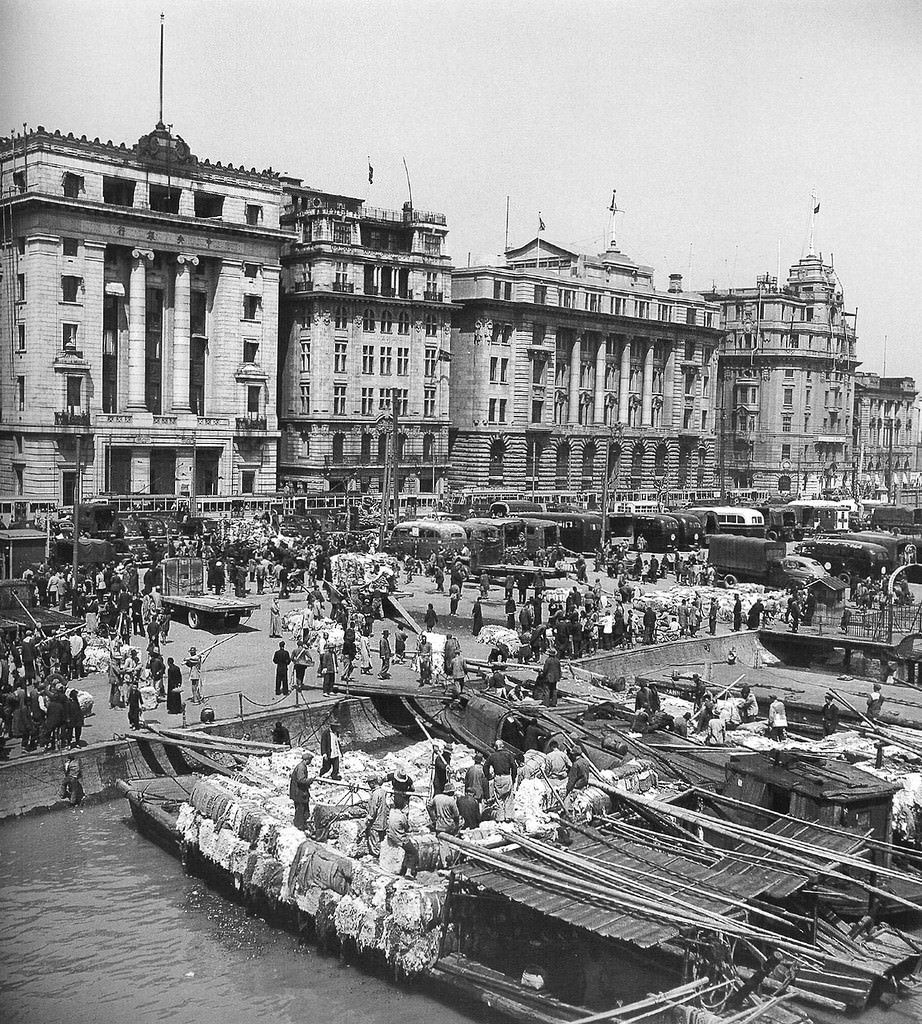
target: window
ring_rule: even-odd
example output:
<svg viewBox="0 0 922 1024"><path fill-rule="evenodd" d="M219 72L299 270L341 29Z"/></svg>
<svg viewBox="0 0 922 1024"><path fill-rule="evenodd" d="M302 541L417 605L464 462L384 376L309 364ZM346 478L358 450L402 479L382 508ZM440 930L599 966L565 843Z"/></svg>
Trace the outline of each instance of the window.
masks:
<svg viewBox="0 0 922 1024"><path fill-rule="evenodd" d="M490 398L488 408L488 419L491 424L497 422L496 416L497 414L497 398Z"/></svg>
<svg viewBox="0 0 922 1024"><path fill-rule="evenodd" d="M311 341L308 339L302 339L300 349L300 373L311 373Z"/></svg>
<svg viewBox="0 0 922 1024"><path fill-rule="evenodd" d="M684 360L687 362L693 362L695 359L695 341L685 341L685 351Z"/></svg>
<svg viewBox="0 0 922 1024"><path fill-rule="evenodd" d="M129 207L133 205L135 182L121 178L103 176L103 202L108 204ZM153 202L153 193L157 186L151 185L151 209L155 209ZM178 189L177 191L177 212L178 210Z"/></svg>
<svg viewBox="0 0 922 1024"><path fill-rule="evenodd" d="M24 495L24 467L20 466L15 466L15 495Z"/></svg>
<svg viewBox="0 0 922 1024"><path fill-rule="evenodd" d="M531 422L539 424L543 421L543 416L544 402L540 400L533 400L531 404Z"/></svg>
<svg viewBox="0 0 922 1024"><path fill-rule="evenodd" d="M686 310L686 325L695 325L697 322L697 311L692 307L688 307Z"/></svg>
<svg viewBox="0 0 922 1024"><path fill-rule="evenodd" d="M784 379L793 379L795 375L795 368L787 367L783 369L783 375Z"/></svg>
<svg viewBox="0 0 922 1024"><path fill-rule="evenodd" d="M546 338L546 325L542 324L534 324L532 332L532 345L543 345Z"/></svg>
<svg viewBox="0 0 922 1024"><path fill-rule="evenodd" d="M361 413L364 417L373 415L374 409L374 389L369 387L363 387L361 390Z"/></svg>
<svg viewBox="0 0 922 1024"><path fill-rule="evenodd" d="M80 409L82 405L82 377L78 376L68 376L66 379L66 405L69 410L73 410Z"/></svg>
<svg viewBox="0 0 922 1024"><path fill-rule="evenodd" d="M703 431L707 430L708 412L707 410L701 410L701 430Z"/></svg>
<svg viewBox="0 0 922 1024"><path fill-rule="evenodd" d="M671 308L668 304L658 303L658 319L661 321L667 322L671 320Z"/></svg>
<svg viewBox="0 0 922 1024"><path fill-rule="evenodd" d="M543 305L547 303L547 287L544 285L534 285L534 303Z"/></svg>
<svg viewBox="0 0 922 1024"><path fill-rule="evenodd" d="M306 415L310 413L310 398L311 388L310 383L302 383L300 386L300 412L302 415Z"/></svg>
<svg viewBox="0 0 922 1024"><path fill-rule="evenodd" d="M382 311L380 326L380 332L384 334L388 334L392 333L393 325L393 317L392 313L388 308Z"/></svg>
<svg viewBox="0 0 922 1024"><path fill-rule="evenodd" d="M250 279L254 279L258 277L259 271L259 265L254 263L244 263L243 267L245 276Z"/></svg>
<svg viewBox="0 0 922 1024"><path fill-rule="evenodd" d="M261 297L254 295L244 295L244 319L249 320L257 320L261 310Z"/></svg>
<svg viewBox="0 0 922 1024"><path fill-rule="evenodd" d="M532 364L532 381L533 385L542 386L545 384L545 369L547 364L547 360L540 358L534 358Z"/></svg>
<svg viewBox="0 0 922 1024"><path fill-rule="evenodd" d="M252 339L245 339L243 343L243 362L254 364L258 362L259 354L259 341Z"/></svg>
<svg viewBox="0 0 922 1024"><path fill-rule="evenodd" d="M559 305L564 308L573 308L575 304L575 292L569 289L560 289L559 294Z"/></svg>
<svg viewBox="0 0 922 1024"><path fill-rule="evenodd" d="M433 418L436 414L435 408L436 402L436 387L428 384L424 389L424 403L423 414L425 418Z"/></svg>
<svg viewBox="0 0 922 1024"><path fill-rule="evenodd" d="M437 351L436 347L426 346L424 356L424 376L427 378L432 378L436 376L437 355Z"/></svg>
<svg viewBox="0 0 922 1024"><path fill-rule="evenodd" d="M78 324L66 323L62 325L62 350L65 352L74 352L77 350ZM23 349L25 347L23 338Z"/></svg>
<svg viewBox="0 0 922 1024"><path fill-rule="evenodd" d="M24 411L25 405L25 376L17 376L17 401L18 411Z"/></svg>
<svg viewBox="0 0 922 1024"><path fill-rule="evenodd" d="M62 297L62 301L70 303L77 303L79 301L79 293L83 284L83 279L80 277L64 275L61 279Z"/></svg>
<svg viewBox="0 0 922 1024"><path fill-rule="evenodd" d="M374 313L374 312L371 308L365 308L363 315L363 332L375 332L376 323Z"/></svg>
<svg viewBox="0 0 922 1024"><path fill-rule="evenodd" d="M374 345L363 345L362 350L362 373L367 375L374 374Z"/></svg>
<svg viewBox="0 0 922 1024"><path fill-rule="evenodd" d="M346 307L343 305L338 305L334 311L334 330L343 330L347 329L348 323L348 313Z"/></svg>
<svg viewBox="0 0 922 1024"><path fill-rule="evenodd" d="M254 385L247 387L247 413L251 416L258 416L260 412L260 404L261 386Z"/></svg>
<svg viewBox="0 0 922 1024"><path fill-rule="evenodd" d="M508 383L508 366L509 362L508 358L501 358L500 363L500 373L499 382L502 384Z"/></svg>
<svg viewBox="0 0 922 1024"><path fill-rule="evenodd" d="M352 224L348 222L335 221L333 225L333 242L341 244L350 244L352 240Z"/></svg>
<svg viewBox="0 0 922 1024"><path fill-rule="evenodd" d="M810 407L812 400L812 388L808 387L805 390L805 406Z"/></svg>
<svg viewBox="0 0 922 1024"><path fill-rule="evenodd" d="M379 373L383 375L390 375L392 371L392 348L389 346L381 346L379 358Z"/></svg>
<svg viewBox="0 0 922 1024"><path fill-rule="evenodd" d="M335 433L332 438L332 450L331 459L333 463L340 464L343 462L344 452L344 435L341 433Z"/></svg>
<svg viewBox="0 0 922 1024"><path fill-rule="evenodd" d="M781 457L782 461L786 461L790 460L791 456L791 443L787 443L781 445Z"/></svg>
<svg viewBox="0 0 922 1024"><path fill-rule="evenodd" d="M438 332L438 323L437 319L434 315L430 314L425 317L425 333L426 337L436 337Z"/></svg>
<svg viewBox="0 0 922 1024"><path fill-rule="evenodd" d="M389 410L391 403L391 388L378 388L378 408L379 412Z"/></svg>
<svg viewBox="0 0 922 1024"><path fill-rule="evenodd" d="M396 369L397 375L406 376L409 374L409 363L410 349L407 347L398 347L397 352L397 360Z"/></svg>
<svg viewBox="0 0 922 1024"><path fill-rule="evenodd" d="M19 273L21 274L17 274L17 301L22 302L26 300L26 283L25 274Z"/></svg>
<svg viewBox="0 0 922 1024"><path fill-rule="evenodd" d="M77 257L79 244L77 238L62 238L62 245L63 255L66 257Z"/></svg>
<svg viewBox="0 0 922 1024"><path fill-rule="evenodd" d="M408 313L404 311L399 314L398 321L398 334L406 336L410 334L410 317Z"/></svg>
<svg viewBox="0 0 922 1024"><path fill-rule="evenodd" d="M352 290L348 287L349 273L349 265L345 262L336 262L334 265L334 290L343 292Z"/></svg>
<svg viewBox="0 0 922 1024"><path fill-rule="evenodd" d="M783 405L790 408L793 404L793 397L794 389L791 387L783 387Z"/></svg>
<svg viewBox="0 0 922 1024"><path fill-rule="evenodd" d="M19 194L26 192L27 183L25 171L13 171L13 180L14 190Z"/></svg>
<svg viewBox="0 0 922 1024"><path fill-rule="evenodd" d="M622 297L612 297L611 302L611 313L614 315L623 316L625 313L625 299Z"/></svg>
<svg viewBox="0 0 922 1024"><path fill-rule="evenodd" d="M253 204L246 204L245 209L245 215L246 223L251 226L257 226L262 223L263 209L261 205Z"/></svg>
<svg viewBox="0 0 922 1024"><path fill-rule="evenodd" d="M26 325L20 322L17 326L18 333L17 344L17 351L21 353L26 351Z"/></svg>
<svg viewBox="0 0 922 1024"><path fill-rule="evenodd" d="M443 294L439 289L439 274L436 272L427 272L426 277L426 285L424 298L429 301L442 301ZM507 298L511 298L511 283L505 287L507 292L503 297Z"/></svg>
<svg viewBox="0 0 922 1024"><path fill-rule="evenodd" d="M431 255L440 255L441 251L441 240L439 236L434 234L424 234L423 237L425 253Z"/></svg>
<svg viewBox="0 0 922 1024"><path fill-rule="evenodd" d="M804 315L803 319L808 322L812 321L814 317L814 310L811 306L803 310Z"/></svg>
<svg viewBox="0 0 922 1024"><path fill-rule="evenodd" d="M503 423L506 419L506 412L507 400L491 398L489 401L489 422L496 423Z"/></svg>
<svg viewBox="0 0 922 1024"><path fill-rule="evenodd" d="M792 416L789 414L782 414L782 432L788 433L792 432Z"/></svg>
<svg viewBox="0 0 922 1024"><path fill-rule="evenodd" d="M347 373L347 342L341 341L334 342L334 373Z"/></svg>
<svg viewBox="0 0 922 1024"><path fill-rule="evenodd" d="M203 192L194 192L194 217L202 219L221 219L223 212L224 196Z"/></svg>
<svg viewBox="0 0 922 1024"><path fill-rule="evenodd" d="M178 214L181 194L181 188L170 187L151 184L149 188L149 206L152 211L174 214Z"/></svg>
<svg viewBox="0 0 922 1024"><path fill-rule="evenodd" d="M339 416L344 416L346 413L346 403L347 385L336 383L333 388L333 414Z"/></svg>
<svg viewBox="0 0 922 1024"><path fill-rule="evenodd" d="M406 416L408 411L409 389L401 388L403 389L394 389L394 400L396 404L398 414L402 416Z"/></svg>
<svg viewBox="0 0 922 1024"><path fill-rule="evenodd" d="M491 383L498 383L499 361L498 357L490 357L490 379Z"/></svg>
<svg viewBox="0 0 922 1024"><path fill-rule="evenodd" d="M649 318L649 302L639 301L635 301L635 314L637 318L642 318L644 319Z"/></svg>
<svg viewBox="0 0 922 1024"><path fill-rule="evenodd" d="M206 312L207 300L205 292L198 290L192 290L190 298L191 303L190 316L190 331L192 335L201 338L207 337L206 330Z"/></svg>
<svg viewBox="0 0 922 1024"><path fill-rule="evenodd" d="M241 492L245 494L253 494L255 490L255 484L256 472L253 470L241 470Z"/></svg>

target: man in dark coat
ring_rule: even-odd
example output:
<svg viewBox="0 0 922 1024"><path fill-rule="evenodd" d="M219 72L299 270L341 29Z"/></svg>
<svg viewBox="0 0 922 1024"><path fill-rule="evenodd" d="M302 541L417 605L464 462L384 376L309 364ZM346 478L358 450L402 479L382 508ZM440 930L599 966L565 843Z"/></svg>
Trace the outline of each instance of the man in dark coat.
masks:
<svg viewBox="0 0 922 1024"><path fill-rule="evenodd" d="M287 649L284 641L280 641L279 646L273 656L273 661L276 667L275 690L275 695L288 695L289 691L288 670L291 660L291 656Z"/></svg>
<svg viewBox="0 0 922 1024"><path fill-rule="evenodd" d="M340 736L340 726L338 722L334 721L322 731L320 747L322 762L320 775L325 776L329 770L331 779L336 780L340 779L340 759L341 755Z"/></svg>
<svg viewBox="0 0 922 1024"><path fill-rule="evenodd" d="M543 675L548 687L548 706L555 707L557 703L557 687L562 675L560 660L554 652L550 652L546 659L543 668Z"/></svg>
<svg viewBox="0 0 922 1024"><path fill-rule="evenodd" d="M742 606L739 594L736 594L733 609L733 631L740 631L742 622Z"/></svg>
<svg viewBox="0 0 922 1024"><path fill-rule="evenodd" d="M300 762L293 770L290 777L289 796L294 804L294 827L305 832L307 820L310 809L310 788L314 778L309 770L313 759L313 753L305 751Z"/></svg>

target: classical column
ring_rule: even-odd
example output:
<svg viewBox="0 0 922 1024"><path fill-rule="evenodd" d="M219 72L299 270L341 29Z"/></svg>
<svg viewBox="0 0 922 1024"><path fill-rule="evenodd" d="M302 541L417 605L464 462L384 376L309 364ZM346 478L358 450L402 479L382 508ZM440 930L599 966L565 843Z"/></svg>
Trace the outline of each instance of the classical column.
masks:
<svg viewBox="0 0 922 1024"><path fill-rule="evenodd" d="M188 411L190 406L191 311L191 267L199 264L198 256L179 254L177 260L174 283L173 327L172 344L172 411Z"/></svg>
<svg viewBox="0 0 922 1024"><path fill-rule="evenodd" d="M580 377L581 346L579 333L575 333L570 354L569 381L569 397L568 422L574 424L579 422Z"/></svg>
<svg viewBox="0 0 922 1024"><path fill-rule="evenodd" d="M654 342L648 338L645 342L643 373L642 396L642 411L641 426L652 426L652 411L654 348Z"/></svg>
<svg viewBox="0 0 922 1024"><path fill-rule="evenodd" d="M142 410L146 407L145 396L146 326L146 274L147 264L153 260L153 252L147 250L133 249L129 288L128 402L128 409Z"/></svg>
<svg viewBox="0 0 922 1024"><path fill-rule="evenodd" d="M606 361L606 338L604 334L599 336L595 359L594 405L593 412L593 421L597 424L605 424L605 383Z"/></svg>
<svg viewBox="0 0 922 1024"><path fill-rule="evenodd" d="M664 373L663 394L663 425L670 428L674 425L674 409L673 404L676 352L676 345L667 342L667 354Z"/></svg>
<svg viewBox="0 0 922 1024"><path fill-rule="evenodd" d="M623 424L628 424L629 408L631 361L631 336L625 336L622 346L619 391L618 421Z"/></svg>

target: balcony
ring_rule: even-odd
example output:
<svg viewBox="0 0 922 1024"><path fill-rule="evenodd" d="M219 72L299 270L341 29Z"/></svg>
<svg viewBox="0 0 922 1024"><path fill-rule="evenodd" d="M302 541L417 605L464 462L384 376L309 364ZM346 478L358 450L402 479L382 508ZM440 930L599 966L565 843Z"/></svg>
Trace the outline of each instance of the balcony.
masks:
<svg viewBox="0 0 922 1024"><path fill-rule="evenodd" d="M291 290L293 294L304 293L311 293L314 289L314 283L308 280L300 279L292 282Z"/></svg>
<svg viewBox="0 0 922 1024"><path fill-rule="evenodd" d="M347 293L354 293L354 283L339 280L335 280L332 285L332 289L334 292Z"/></svg>
<svg viewBox="0 0 922 1024"><path fill-rule="evenodd" d="M239 432L254 432L267 430L267 417L264 415L251 414L243 417L236 417L236 430Z"/></svg>
<svg viewBox="0 0 922 1024"><path fill-rule="evenodd" d="M55 426L73 428L89 428L91 424L89 411L85 411L74 408L67 409L55 412Z"/></svg>
<svg viewBox="0 0 922 1024"><path fill-rule="evenodd" d="M432 302L443 302L443 292L439 291L427 290L424 293L424 300Z"/></svg>

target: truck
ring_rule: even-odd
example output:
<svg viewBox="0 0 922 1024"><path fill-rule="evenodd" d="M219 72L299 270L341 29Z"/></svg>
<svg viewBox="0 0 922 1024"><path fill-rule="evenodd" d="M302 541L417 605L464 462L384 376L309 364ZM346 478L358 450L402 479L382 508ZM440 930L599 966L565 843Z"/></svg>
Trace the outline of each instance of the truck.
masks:
<svg viewBox="0 0 922 1024"><path fill-rule="evenodd" d="M194 557L170 557L162 561L162 601L164 606L185 617L191 629L203 628L207 625L235 628L260 605L256 600L208 593L206 582L206 567L203 559Z"/></svg>
<svg viewBox="0 0 922 1024"><path fill-rule="evenodd" d="M766 583L770 585L786 587L793 583L802 584L827 576L827 572L821 563L808 557L786 555L786 546L783 542L761 538L721 534L715 534L710 539L708 561L715 568L718 578L731 588L741 581Z"/></svg>
<svg viewBox="0 0 922 1024"><path fill-rule="evenodd" d="M46 636L75 631L86 627L83 619L53 608L43 607L39 604L36 585L32 581L21 579L0 580L0 636L13 642L21 632L30 632L40 627Z"/></svg>

